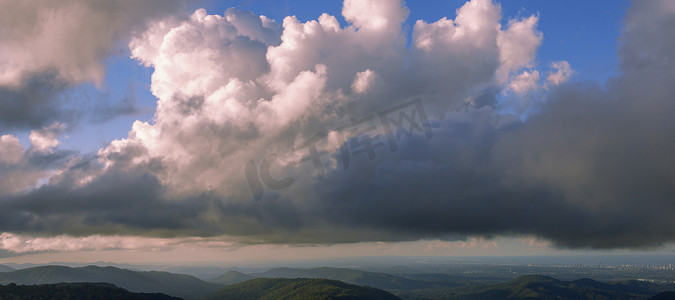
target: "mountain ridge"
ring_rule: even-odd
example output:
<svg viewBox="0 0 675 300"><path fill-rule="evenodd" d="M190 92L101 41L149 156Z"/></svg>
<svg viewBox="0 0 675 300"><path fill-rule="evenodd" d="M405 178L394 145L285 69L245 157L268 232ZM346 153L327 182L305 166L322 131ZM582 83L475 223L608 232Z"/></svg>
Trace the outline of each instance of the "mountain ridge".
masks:
<svg viewBox="0 0 675 300"><path fill-rule="evenodd" d="M270 299L284 299L288 300L311 299L349 299L354 300L363 299L386 300L400 300L402 299L384 290L371 287L354 285L335 280L299 278L294 279L282 278L257 278L248 281L228 286L213 293L205 297L204 300L228 299L258 299L263 300Z"/></svg>
<svg viewBox="0 0 675 300"><path fill-rule="evenodd" d="M156 271L135 271L113 267L106 267L90 266L73 268L64 266L42 266L0 273L0 284L7 284L11 283L26 285L84 282L104 282L109 283L132 292L161 293L186 299L198 299L205 295L222 287L222 285L206 282L190 275L178 274Z"/></svg>
<svg viewBox="0 0 675 300"><path fill-rule="evenodd" d="M591 300L642 300L655 295L663 288L675 288L671 285L663 286L650 285L636 281L602 282L587 278L568 281L559 280L549 276L537 275L524 275L515 279L501 283L460 287L421 291L400 291L395 294L404 298L427 299L481 300L512 299L510 300L555 299L562 300L569 299L582 300L586 299Z"/></svg>
<svg viewBox="0 0 675 300"><path fill-rule="evenodd" d="M403 290L435 287L437 283L413 279L409 278L385 273L364 271L344 268L320 267L318 268L303 269L289 268L275 268L261 273L247 274L259 278L319 278L342 281L349 284L364 285L386 290Z"/></svg>
<svg viewBox="0 0 675 300"><path fill-rule="evenodd" d="M179 300L179 298L160 293L135 293L108 283L94 283L89 282L85 283L65 283L34 285L18 285L14 284L4 285L0 285L0 299L97 299L101 300L114 299L149 300Z"/></svg>

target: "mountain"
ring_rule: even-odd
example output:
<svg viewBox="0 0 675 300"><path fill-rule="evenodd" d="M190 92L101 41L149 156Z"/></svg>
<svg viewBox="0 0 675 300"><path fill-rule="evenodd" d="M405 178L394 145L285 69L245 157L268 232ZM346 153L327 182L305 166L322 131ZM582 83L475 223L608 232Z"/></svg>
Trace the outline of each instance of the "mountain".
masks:
<svg viewBox="0 0 675 300"><path fill-rule="evenodd" d="M197 299L222 287L221 285L206 282L191 276L158 271L144 272L134 271L112 267L103 267L91 266L74 268L62 266L44 266L18 270L10 272L0 273L0 284L7 284L12 283L25 285L81 282L103 282L112 284L133 292L165 293L169 295L187 299Z"/></svg>
<svg viewBox="0 0 675 300"><path fill-rule="evenodd" d="M655 294L646 286L637 285L632 282L604 283L589 279L584 279L572 281L562 281L548 276L532 275L525 275L513 280L505 283L473 287L459 288L453 293L445 295L444 299L562 299L593 299L597 300L604 299L644 299L650 295Z"/></svg>
<svg viewBox="0 0 675 300"><path fill-rule="evenodd" d="M252 276L238 271L228 271L227 273L212 280L210 280L210 282L218 284L226 285L230 285L235 284L253 279L256 278Z"/></svg>
<svg viewBox="0 0 675 300"><path fill-rule="evenodd" d="M0 299L15 299L19 300L40 299L93 299L106 300L111 299L152 300L171 300L180 299L159 293L133 293L126 290L107 283L60 283L58 284L34 285L17 285L13 284L7 285L0 285Z"/></svg>
<svg viewBox="0 0 675 300"><path fill-rule="evenodd" d="M374 288L348 284L340 281L324 279L295 279L273 278L258 278L226 287L211 294L204 298L205 300L214 299L231 299L236 300L259 299L285 299L289 300L300 299L348 299L352 300L363 299L393 299L400 299L392 294L383 290Z"/></svg>
<svg viewBox="0 0 675 300"><path fill-rule="evenodd" d="M437 283L397 276L384 273L368 272L358 270L338 268L323 267L319 268L305 269L281 268L272 269L262 273L250 274L259 278L319 278L343 281L350 284L365 285L381 289L390 290L406 290L437 287Z"/></svg>
<svg viewBox="0 0 675 300"><path fill-rule="evenodd" d="M0 272L10 272L16 270L12 268L4 265L0 265Z"/></svg>

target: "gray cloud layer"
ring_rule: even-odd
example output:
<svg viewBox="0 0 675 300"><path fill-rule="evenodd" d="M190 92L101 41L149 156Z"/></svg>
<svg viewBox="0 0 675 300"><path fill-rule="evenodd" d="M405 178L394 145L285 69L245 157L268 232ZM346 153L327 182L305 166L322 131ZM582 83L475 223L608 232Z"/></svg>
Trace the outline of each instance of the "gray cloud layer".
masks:
<svg viewBox="0 0 675 300"><path fill-rule="evenodd" d="M503 66L514 68L500 60L495 31L486 33L486 40L473 43L487 59L474 70L472 61L449 61L444 64L467 71L467 76L448 73L441 77L452 82L446 85L419 66L429 66L428 56L413 57L420 64L387 73L386 59L398 59L396 31L384 32L395 37L382 43L395 50L382 52L382 64L365 59L376 74L356 76L376 92L364 94L342 108L361 118L393 106L391 95L404 91L401 99L421 95L431 119L432 139L422 132L400 138L396 152L382 146L371 161L364 155L353 158L348 169L341 168L339 151L323 157L337 161L336 167L327 163L325 176L318 178L311 164L284 164L281 157L272 177L293 176L297 181L283 190L266 189L260 200L252 200L244 174L245 163L303 140L318 130L331 130L346 120L324 121L325 111L294 115L293 106L273 107L273 103L284 103L275 83L312 94L305 81L317 85L326 76L326 91L345 86L350 87L353 70L330 71L341 61L325 52L313 58L327 65L327 75L308 58L313 51L298 54L282 47L271 50L279 42L268 37L277 27L249 18L247 22L222 21L197 13L176 32L202 30L201 24L220 24L190 38L203 44L202 37L216 33L227 38L227 43L205 47L226 47L229 55L240 56L247 47L259 51L267 44L267 62L244 69L232 65L220 81L244 72L247 79L197 98L189 93L210 89L214 82L193 80L177 92L166 82L175 82L156 70L171 69L177 78L192 71L173 65L175 59L191 59L187 54L167 59L173 49L163 43L163 56L156 57L158 49L152 42L133 54L147 64L154 64L153 91L159 98L157 125L135 124L131 138L114 142L99 158L82 158L43 187L31 191L0 196L0 231L53 235L63 233L76 235L125 233L159 236L190 235L232 235L248 242L326 243L431 238L460 238L468 235L533 234L553 241L557 246L578 248L649 247L672 241L675 236L675 155L675 102L671 101L675 90L675 38L661 32L675 24L675 8L667 1L635 1L628 12L619 50L621 73L604 87L591 83L572 83L552 88L538 112L523 120L496 112L494 73ZM204 109L214 97L236 89L241 106L229 100L219 105L240 113L231 115L228 110L217 116L234 118L223 123L208 120L213 110ZM308 60L305 73L288 77L289 68L275 68L275 54L291 60L296 55ZM258 116L278 116L263 121L281 125L273 135ZM283 46L290 38L286 30L298 30L290 19L284 22ZM253 101L272 95L280 96L256 107ZM477 94L472 106L461 102L470 93ZM428 81L428 85L407 77L406 72ZM163 35L169 30L160 26L149 30ZM288 114L300 122L281 123ZM261 59L262 54L254 51L246 59ZM321 27L330 28L330 20L323 17ZM425 95L417 84L434 90ZM209 183L218 179L225 183L219 187ZM296 40L301 50L311 46ZM363 22L362 29L377 25ZM270 115L275 108L285 114ZM236 11L228 11L231 17L238 16ZM403 79L404 85L390 85ZM441 102L443 95L453 101ZM354 23L365 21L353 16ZM218 63L225 58L212 56ZM300 98L295 106L304 107ZM388 12L401 18L404 14Z"/></svg>
<svg viewBox="0 0 675 300"><path fill-rule="evenodd" d="M72 119L72 112L62 108L63 101L56 96L66 90L67 84L59 80L55 75L46 73L34 76L24 81L24 86L19 88L11 87L4 87L0 85L0 128L40 128L48 125L57 120Z"/></svg>

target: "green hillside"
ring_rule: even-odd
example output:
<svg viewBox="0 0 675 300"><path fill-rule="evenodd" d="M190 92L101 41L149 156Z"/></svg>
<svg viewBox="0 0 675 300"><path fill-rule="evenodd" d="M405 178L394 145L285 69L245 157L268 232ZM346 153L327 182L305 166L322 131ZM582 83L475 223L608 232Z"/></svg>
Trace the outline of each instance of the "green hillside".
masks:
<svg viewBox="0 0 675 300"><path fill-rule="evenodd" d="M32 285L17 285L13 284L7 285L0 285L0 299L28 300L51 299L90 299L107 300L120 299L143 300L169 300L180 299L159 293L134 293L107 283L60 283L58 284Z"/></svg>
<svg viewBox="0 0 675 300"><path fill-rule="evenodd" d="M320 268L304 269L282 268L278 268L254 275L255 277L268 278L319 278L337 280L352 284L361 285L365 285L387 290L405 290L427 288L436 287L436 283L397 276L383 273L371 272L350 269L322 267Z"/></svg>
<svg viewBox="0 0 675 300"><path fill-rule="evenodd" d="M223 286L206 282L191 276L161 272L140 272L112 267L103 267L91 266L76 268L61 266L43 266L18 270L10 272L0 273L0 284L7 284L11 283L27 285L78 282L102 282L109 283L133 292L162 293L186 299L197 299Z"/></svg>
<svg viewBox="0 0 675 300"><path fill-rule="evenodd" d="M475 286L409 291L398 291L397 295L407 299L456 299L469 300L512 299L549 299L562 300L571 299L580 300L589 299L598 300L645 299L652 295L656 294L652 285L635 281L608 283L599 282L591 279L583 279L571 281L561 281L548 276L532 275L526 275L505 283Z"/></svg>
<svg viewBox="0 0 675 300"><path fill-rule="evenodd" d="M241 283L229 286L217 291L203 299L230 299L235 300L258 299L285 299L289 300L298 299L372 299L376 300L381 299L401 299L388 292L376 288L353 285L334 280L320 279L295 279L273 278L257 278Z"/></svg>

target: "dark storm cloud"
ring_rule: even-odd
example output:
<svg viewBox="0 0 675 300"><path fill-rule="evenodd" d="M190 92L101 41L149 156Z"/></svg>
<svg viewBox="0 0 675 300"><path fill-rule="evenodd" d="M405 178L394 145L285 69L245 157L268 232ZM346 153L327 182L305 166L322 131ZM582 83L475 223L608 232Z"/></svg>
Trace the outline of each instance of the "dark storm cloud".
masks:
<svg viewBox="0 0 675 300"><path fill-rule="evenodd" d="M41 235L51 235L66 234L78 236L94 234L132 234L144 236L210 236L228 234L235 236L255 237L295 233L310 223L302 221L306 211L288 199L279 199L261 203L239 202L229 203L207 191L203 193L177 198L167 193L167 189L152 175L145 170L111 170L84 185L78 185L80 172L98 168L95 162L83 162L73 166L63 175L54 177L49 185L45 185L28 193L0 196L0 231Z"/></svg>
<svg viewBox="0 0 675 300"><path fill-rule="evenodd" d="M135 174L109 172L82 187L74 187L72 182L66 180L62 182L43 186L27 194L4 197L0 202L2 208L1 229L5 231L50 234L65 233L79 235L84 235L96 232L102 233L133 232L139 230L150 230L154 229L179 232L191 227L190 220L196 217L197 213L204 210L204 199L197 197L187 205L177 205L162 200L163 188L153 176L141 173Z"/></svg>
<svg viewBox="0 0 675 300"><path fill-rule="evenodd" d="M69 85L61 80L52 72L35 75L27 79L21 86L15 87L5 87L0 85L0 129L23 129L40 128L49 125L55 121L71 119L76 115L75 111L63 107L65 100L62 94Z"/></svg>
<svg viewBox="0 0 675 300"><path fill-rule="evenodd" d="M141 112L133 93L129 93L119 100L113 99L103 91L92 97L87 97L79 92L83 90L71 86L59 78L53 73L36 74L28 79L20 87L6 87L0 86L0 130L26 130L42 128L57 122L67 125L70 129L83 122L102 123L123 115L133 115Z"/></svg>
<svg viewBox="0 0 675 300"><path fill-rule="evenodd" d="M455 121L452 115L434 130L434 140L411 142L408 149L370 169L330 175L324 184L318 185L316 199L326 204L324 213L336 222L354 226L394 231L412 237L434 237L449 233L488 235L506 233L534 234L551 240L559 246L604 248L619 247L648 247L671 241L675 236L675 161L675 102L672 97L675 93L675 38L660 31L675 24L675 11L663 9L664 1L636 2L626 18L627 25L621 39L621 75L609 81L606 88L584 83L570 84L559 88L552 93L540 112L521 123L516 121L502 127L494 127L494 113L480 110L469 113L463 121Z"/></svg>
<svg viewBox="0 0 675 300"><path fill-rule="evenodd" d="M25 162L33 168L45 170L48 169L57 169L61 165L69 158L74 156L78 154L77 152L69 150L57 149L50 152L42 152L30 151L26 153Z"/></svg>
<svg viewBox="0 0 675 300"><path fill-rule="evenodd" d="M666 2L639 2L627 16L627 26L622 38L621 62L622 74L611 80L604 89L593 84L580 83L563 86L552 93L540 112L522 123L516 122L501 128L493 127L492 113L471 112L463 123L454 121L452 116L437 129L429 146L422 141L410 144L410 153L402 151L397 161L384 161L372 170L361 170L329 177L325 185L320 185L316 198L327 203L325 213L337 222L394 231L414 237L432 237L448 233L489 235L504 233L534 234L551 240L559 246L604 248L617 247L648 247L671 241L675 235L675 155L675 102L672 97L675 92L675 38L664 36L659 28L669 28L675 21L675 12L659 7Z"/></svg>
<svg viewBox="0 0 675 300"><path fill-rule="evenodd" d="M420 137L401 146L399 152L376 164L356 164L347 171L336 171L315 184L313 200L321 204L321 214L336 223L355 228L370 228L399 233L396 238L430 238L451 234L478 235L511 234L534 234L551 240L559 246L574 247L646 247L670 241L675 234L675 221L670 217L675 211L674 195L675 169L672 156L675 150L674 136L675 121L667 114L659 113L659 109L669 109L673 106L666 101L656 106L648 121L624 109L617 108L623 102L596 88L573 85L563 88L551 97L549 106L540 114L522 123L514 121L495 128L494 113L486 109L471 112L459 120L452 116L435 128L433 140L427 141ZM375 240L387 237L370 236Z"/></svg>

